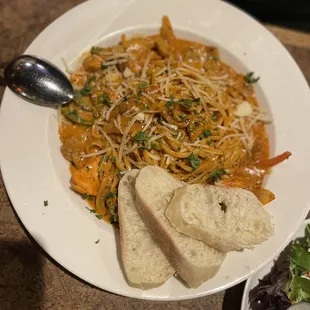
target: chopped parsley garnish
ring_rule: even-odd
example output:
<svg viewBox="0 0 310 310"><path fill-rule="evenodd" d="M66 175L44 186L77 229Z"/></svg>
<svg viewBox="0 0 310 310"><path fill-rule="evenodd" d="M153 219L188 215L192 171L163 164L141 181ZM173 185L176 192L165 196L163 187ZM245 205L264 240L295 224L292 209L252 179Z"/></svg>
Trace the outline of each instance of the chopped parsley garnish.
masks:
<svg viewBox="0 0 310 310"><path fill-rule="evenodd" d="M74 91L74 95L73 100L77 102L78 101L82 98L82 95L79 90L75 89Z"/></svg>
<svg viewBox="0 0 310 310"><path fill-rule="evenodd" d="M188 158L190 161L191 165L194 170L198 169L198 168L200 164L200 159L197 157L198 156L192 153Z"/></svg>
<svg viewBox="0 0 310 310"><path fill-rule="evenodd" d="M165 68L164 73L168 73L169 71L170 70L166 69Z"/></svg>
<svg viewBox="0 0 310 310"><path fill-rule="evenodd" d="M97 219L101 220L103 217L101 214L97 214L95 209L89 208L85 206L88 211L96 216Z"/></svg>
<svg viewBox="0 0 310 310"><path fill-rule="evenodd" d="M102 103L107 105L111 105L112 104L108 95L109 94L104 93L102 96Z"/></svg>
<svg viewBox="0 0 310 310"><path fill-rule="evenodd" d="M101 171L104 164L108 161L109 157L108 155L105 155L102 160L98 169L98 173L99 172Z"/></svg>
<svg viewBox="0 0 310 310"><path fill-rule="evenodd" d="M151 143L151 149L156 150L157 150L158 146L156 143Z"/></svg>
<svg viewBox="0 0 310 310"><path fill-rule="evenodd" d="M140 90L141 88L145 88L149 86L150 85L146 82L141 82L139 85Z"/></svg>
<svg viewBox="0 0 310 310"><path fill-rule="evenodd" d="M103 70L105 70L109 67L107 65L103 64L102 63L101 69Z"/></svg>
<svg viewBox="0 0 310 310"><path fill-rule="evenodd" d="M165 120L160 116L162 115L159 115L158 122L159 124L163 124L161 123Z"/></svg>
<svg viewBox="0 0 310 310"><path fill-rule="evenodd" d="M105 197L106 200L112 198L114 198L115 194L111 192L108 192Z"/></svg>
<svg viewBox="0 0 310 310"><path fill-rule="evenodd" d="M91 200L93 199L93 196L88 194L83 194L82 196L84 199Z"/></svg>
<svg viewBox="0 0 310 310"><path fill-rule="evenodd" d="M97 244L100 242L100 239L99 239L94 243Z"/></svg>
<svg viewBox="0 0 310 310"><path fill-rule="evenodd" d="M209 137L211 134L211 132L208 128L207 130L203 130L205 131L199 136L200 138L201 139Z"/></svg>
<svg viewBox="0 0 310 310"><path fill-rule="evenodd" d="M214 113L212 113L210 118L212 122L213 120L213 122L217 121L217 115Z"/></svg>
<svg viewBox="0 0 310 310"><path fill-rule="evenodd" d="M198 104L199 106L200 102L200 98L198 97L199 98L189 99L190 98L180 99L179 102L180 104L186 107L192 107L193 103Z"/></svg>
<svg viewBox="0 0 310 310"><path fill-rule="evenodd" d="M135 141L140 142L145 141L147 141L152 137L148 136L146 132L138 132L135 136Z"/></svg>
<svg viewBox="0 0 310 310"><path fill-rule="evenodd" d="M90 54L96 54L100 53L103 49L103 48L95 46L92 47L90 52L92 53Z"/></svg>
<svg viewBox="0 0 310 310"><path fill-rule="evenodd" d="M254 75L256 73L252 72L249 72L249 74L248 72L244 78L245 80L248 84L253 84L257 82L259 82L257 81L261 78L259 77L255 78Z"/></svg>
<svg viewBox="0 0 310 310"><path fill-rule="evenodd" d="M77 111L75 110L70 110L66 113L70 116L79 118L79 115Z"/></svg>
<svg viewBox="0 0 310 310"><path fill-rule="evenodd" d="M116 157L114 156L113 155L111 159L112 163L115 163L116 161Z"/></svg>
<svg viewBox="0 0 310 310"><path fill-rule="evenodd" d="M93 124L93 120L84 119L80 117L80 115L77 110L70 110L69 107L63 107L61 110L63 114L67 119L76 124L80 124L86 126L92 126Z"/></svg>
<svg viewBox="0 0 310 310"><path fill-rule="evenodd" d="M219 59L219 57L217 56L212 56L212 59L216 61L220 60Z"/></svg>
<svg viewBox="0 0 310 310"><path fill-rule="evenodd" d="M113 201L106 199L106 203L108 207L109 211L116 209L115 208L115 203L114 205Z"/></svg>
<svg viewBox="0 0 310 310"><path fill-rule="evenodd" d="M224 175L226 174L226 171L223 169L216 169L216 171L212 173L209 177L209 178L212 182L216 182L218 180Z"/></svg>
<svg viewBox="0 0 310 310"><path fill-rule="evenodd" d="M117 213L111 215L109 220L111 224L115 224L119 223L119 218Z"/></svg>
<svg viewBox="0 0 310 310"><path fill-rule="evenodd" d="M185 120L183 119L187 118L187 115L185 114L182 114L178 115L180 119Z"/></svg>
<svg viewBox="0 0 310 310"><path fill-rule="evenodd" d="M91 213L96 213L96 210L91 208L86 207L87 210Z"/></svg>
<svg viewBox="0 0 310 310"><path fill-rule="evenodd" d="M167 110L168 109L172 108L174 101L174 96L172 95L170 95L170 100L166 102L165 107L166 105Z"/></svg>
<svg viewBox="0 0 310 310"><path fill-rule="evenodd" d="M128 98L126 96L122 99L127 102L128 100Z"/></svg>
<svg viewBox="0 0 310 310"><path fill-rule="evenodd" d="M86 89L84 88L80 90L80 92L83 96L87 96L91 93L91 89Z"/></svg>
<svg viewBox="0 0 310 310"><path fill-rule="evenodd" d="M111 102L108 94L106 93L104 93L98 96L97 97L97 103L100 104L105 104L109 106L113 103Z"/></svg>
<svg viewBox="0 0 310 310"><path fill-rule="evenodd" d="M192 100L190 99L182 99L178 101L184 106L187 107L192 107Z"/></svg>
<svg viewBox="0 0 310 310"><path fill-rule="evenodd" d="M91 208L89 208L85 206L88 211L96 216L96 218L100 220L101 219L104 217L100 214L97 214L95 209Z"/></svg>
<svg viewBox="0 0 310 310"><path fill-rule="evenodd" d="M45 207L48 206L49 203L48 200L44 200L44 205Z"/></svg>
<svg viewBox="0 0 310 310"><path fill-rule="evenodd" d="M173 104L173 101L167 101L165 105L167 109L168 109L172 108Z"/></svg>
<svg viewBox="0 0 310 310"><path fill-rule="evenodd" d="M142 145L144 146L140 146L139 149L142 150L148 150L149 149L147 145Z"/></svg>
<svg viewBox="0 0 310 310"><path fill-rule="evenodd" d="M95 81L96 79L96 77L92 77L88 78L84 85L84 86L80 91L81 95L86 96L88 96L90 94L93 87L90 83Z"/></svg>

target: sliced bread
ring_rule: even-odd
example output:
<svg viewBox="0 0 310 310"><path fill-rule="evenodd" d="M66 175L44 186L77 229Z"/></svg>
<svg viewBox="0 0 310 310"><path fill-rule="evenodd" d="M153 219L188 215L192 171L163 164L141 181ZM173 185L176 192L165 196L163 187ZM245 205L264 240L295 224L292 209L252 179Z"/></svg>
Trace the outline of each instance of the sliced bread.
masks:
<svg viewBox="0 0 310 310"><path fill-rule="evenodd" d="M249 191L239 188L233 188L209 185L200 185L190 185L179 188L174 191L174 196L166 211L166 216L174 227L180 232L196 239L201 240L210 246L222 251L226 252L248 248L250 249L266 240L273 235L274 229L271 220L271 216L254 194Z"/></svg>
<svg viewBox="0 0 310 310"><path fill-rule="evenodd" d="M148 289L160 286L166 282L175 272L163 252L153 239L148 228L147 228L136 209L135 192L134 188L136 179L140 170L132 170L124 175L120 182L118 190L118 197L119 209L118 207L120 230L121 252L122 260L126 277L130 285L136 287L143 289Z"/></svg>
<svg viewBox="0 0 310 310"><path fill-rule="evenodd" d="M219 269L225 257L225 253L218 251L199 241L180 233L173 227L165 216L165 212L173 196L173 191L178 188L184 186L184 183L178 181L163 169L151 166L147 166L141 170L139 175L136 180L136 197L138 210L144 221L152 231L157 242L166 255L173 267L179 275L190 287L194 288L198 287L204 282L213 277Z"/></svg>

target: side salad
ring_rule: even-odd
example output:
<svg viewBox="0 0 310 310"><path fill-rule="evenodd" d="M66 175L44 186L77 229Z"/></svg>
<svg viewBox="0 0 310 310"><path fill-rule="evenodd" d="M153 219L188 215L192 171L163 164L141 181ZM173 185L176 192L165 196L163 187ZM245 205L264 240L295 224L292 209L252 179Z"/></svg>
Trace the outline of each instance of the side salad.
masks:
<svg viewBox="0 0 310 310"><path fill-rule="evenodd" d="M250 306L252 310L286 310L294 303L303 301L306 302L310 302L310 224L308 224L305 229L305 237L297 239L289 245L287 249L279 257L270 273L263 279L259 281L259 285L250 292Z"/></svg>

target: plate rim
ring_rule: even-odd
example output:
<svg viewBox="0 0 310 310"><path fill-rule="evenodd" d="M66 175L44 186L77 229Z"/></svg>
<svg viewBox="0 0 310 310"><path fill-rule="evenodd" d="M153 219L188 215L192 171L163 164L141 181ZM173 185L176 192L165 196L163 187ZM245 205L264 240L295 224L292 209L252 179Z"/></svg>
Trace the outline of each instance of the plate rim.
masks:
<svg viewBox="0 0 310 310"><path fill-rule="evenodd" d="M222 290L237 284L243 281L248 275L240 278L236 281L232 282L228 285L215 289L208 293L201 293L193 295L189 294L182 298L178 297L171 297L163 298L155 297L157 298L151 297L135 296L134 298L148 299L155 300L179 300L200 297L218 292ZM31 234L31 229L27 227L26 223L21 218L17 209L13 203L14 199L13 195L11 195L11 189L7 185L6 176L3 172L3 177L4 183L11 201L14 207L14 209L18 215L24 226L40 246L40 242ZM250 16L248 17L260 25L262 31L269 34L279 43L281 47L283 52L286 52L286 56L289 56L295 65L295 69L298 69L300 74L302 74L301 70L297 65L295 61L289 53L285 49L281 43L277 39L274 35L270 33L267 29ZM79 5L68 11L63 14L48 26L38 35L34 41L44 34L45 30L48 29L62 18L68 14L68 15L74 10L78 9L82 6L86 5L91 2L97 2L95 1L89 1ZM59 263L71 273L76 275L82 279L84 279L79 276L73 271L62 263ZM2 104L6 101L5 99L8 95L9 91L7 88L4 93ZM52 254L43 247L42 247L46 253L50 256L56 261L59 262ZM128 295L105 288L105 289L115 293L130 297L134 296L132 296ZM232 7L241 13L245 14L243 11L238 9L230 4L224 3L226 5ZM265 264L261 266L256 272L261 269L270 261L274 258L270 258L269 260L265 261ZM0 111L0 120L3 115L3 107ZM0 163L1 169L2 168L1 152L0 154ZM284 244L282 249L279 248L278 253L286 246ZM32 44L32 42L25 52L26 53ZM90 283L92 283L88 280L84 280ZM298 229L296 227L296 232ZM96 284L92 284L96 286Z"/></svg>

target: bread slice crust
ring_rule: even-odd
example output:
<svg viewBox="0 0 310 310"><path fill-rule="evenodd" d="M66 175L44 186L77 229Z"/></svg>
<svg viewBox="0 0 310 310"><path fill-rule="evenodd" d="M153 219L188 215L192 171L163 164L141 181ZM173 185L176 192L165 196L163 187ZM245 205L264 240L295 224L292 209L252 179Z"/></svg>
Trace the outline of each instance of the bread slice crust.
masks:
<svg viewBox="0 0 310 310"><path fill-rule="evenodd" d="M143 289L150 289L160 286L166 282L175 272L165 255L154 239L138 212L136 208L135 189L135 182L140 170L135 169L125 174L120 181L118 192L118 201L119 205L118 210L119 215L120 233L121 255L127 281L131 286Z"/></svg>
<svg viewBox="0 0 310 310"><path fill-rule="evenodd" d="M224 259L226 254L210 247L201 241L193 239L177 231L170 223L164 214L173 197L173 191L178 188L184 186L184 183L176 180L162 168L148 166L142 169L136 180L136 198L138 211L146 224L152 232L154 237L178 274L190 287L196 288L206 281L212 278L218 271Z"/></svg>

